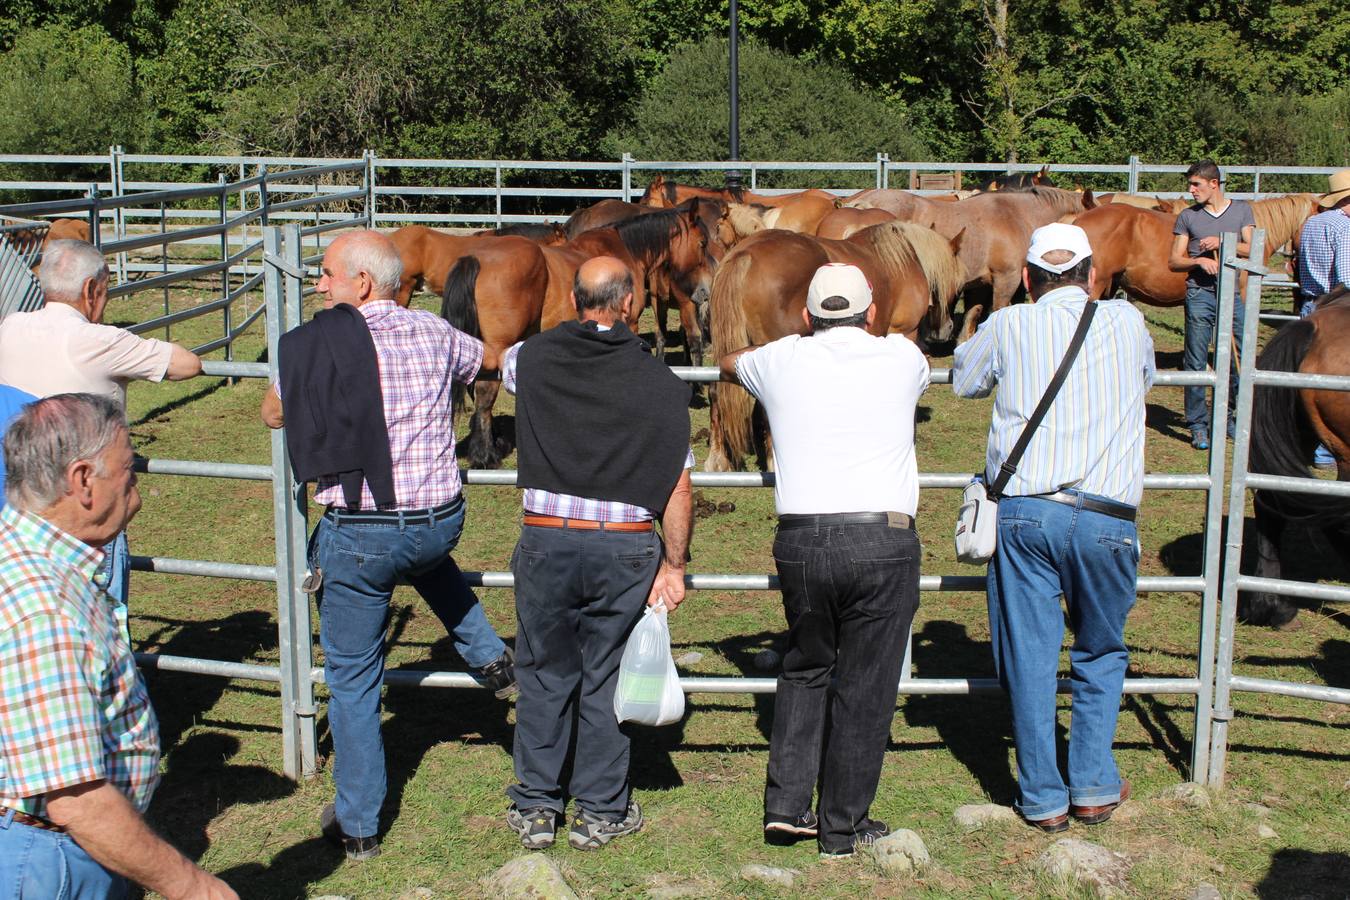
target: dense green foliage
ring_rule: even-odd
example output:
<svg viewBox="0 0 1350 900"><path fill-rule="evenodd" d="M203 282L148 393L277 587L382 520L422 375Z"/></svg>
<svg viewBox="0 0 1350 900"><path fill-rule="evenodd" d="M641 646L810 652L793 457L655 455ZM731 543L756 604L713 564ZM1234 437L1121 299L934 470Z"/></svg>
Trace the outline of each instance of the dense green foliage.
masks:
<svg viewBox="0 0 1350 900"><path fill-rule="evenodd" d="M348 156L368 147L389 156L608 159L625 150L643 157L721 158L726 149L726 4L681 0L0 0L0 149L10 152L87 152L112 144L162 152L233 151ZM1350 85L1350 8L1341 0L1106 0L1102 3L986 0L742 0L742 156L781 159L904 157L1120 162L1133 152L1153 162L1181 162L1206 154L1231 162L1350 164Z"/></svg>

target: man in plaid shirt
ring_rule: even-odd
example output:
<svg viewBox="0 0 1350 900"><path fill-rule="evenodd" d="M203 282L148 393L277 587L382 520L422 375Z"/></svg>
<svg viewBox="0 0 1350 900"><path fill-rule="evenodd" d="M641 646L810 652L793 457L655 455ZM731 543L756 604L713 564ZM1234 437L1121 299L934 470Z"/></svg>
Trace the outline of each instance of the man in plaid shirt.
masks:
<svg viewBox="0 0 1350 900"><path fill-rule="evenodd" d="M394 300L403 267L397 251L387 238L372 231L344 233L327 248L317 289L330 319L341 314L336 305L350 304L368 328L378 365L379 395L385 435L371 435L371 422L358 437L387 440L394 501L378 503L372 486L386 486L388 474L365 469L355 509L337 473L318 476L314 502L327 508L311 539L311 570L321 578L318 599L335 760L336 802L324 808L320 822L326 839L344 848L348 859L363 860L379 854L379 816L387 788L380 725L380 699L390 598L399 581L410 582L454 636L457 651L499 698L508 698L515 688L512 657L488 621L450 553L460 539L465 515L453 427L452 382L467 384L477 375L483 356L483 344L430 312L400 307ZM286 423L294 452L297 426L324 420L326 400L297 390L303 408L285 410L296 424ZM284 425L281 385L265 393L262 420L272 428ZM282 366L287 366L287 352L301 352L304 346L293 342L282 346ZM357 370L358 360L340 359L344 375ZM329 433L327 443L339 444L354 437ZM288 370L283 379L304 378L304 371ZM296 330L321 327L318 318Z"/></svg>
<svg viewBox="0 0 1350 900"><path fill-rule="evenodd" d="M158 782L159 742L156 718L103 582L95 581L104 546L141 508L128 432L121 407L106 397L90 394L61 394L30 404L13 420L4 440L7 504L0 513L0 897L125 897L129 878L169 898L238 898L226 884L200 869L153 832L141 817Z"/></svg>

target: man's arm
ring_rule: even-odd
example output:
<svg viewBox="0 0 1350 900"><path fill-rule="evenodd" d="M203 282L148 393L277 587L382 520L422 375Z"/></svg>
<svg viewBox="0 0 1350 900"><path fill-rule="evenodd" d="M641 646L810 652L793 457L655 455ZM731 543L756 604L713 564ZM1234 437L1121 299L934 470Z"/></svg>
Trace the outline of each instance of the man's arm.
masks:
<svg viewBox="0 0 1350 900"><path fill-rule="evenodd" d="M1168 258L1168 269L1177 272L1188 272L1194 268L1199 267L1210 274L1216 274L1218 269L1217 261L1211 258L1202 256L1193 258L1188 255L1189 237L1185 234L1176 234Z"/></svg>
<svg viewBox="0 0 1350 900"><path fill-rule="evenodd" d="M958 396L968 398L986 397L993 389L997 381L995 366L995 342L993 338L993 317L984 322L970 339L954 348L952 375L953 392Z"/></svg>
<svg viewBox="0 0 1350 900"><path fill-rule="evenodd" d="M210 900L237 900L237 895L228 885L196 866L151 830L124 795L105 781L99 780L51 792L46 795L46 813L51 822L66 829L78 845L100 864L172 900L179 898L206 898Z"/></svg>
<svg viewBox="0 0 1350 900"><path fill-rule="evenodd" d="M1237 256L1245 258L1249 256L1250 250L1250 245L1254 230L1254 225L1244 225L1239 232L1239 239L1236 250Z"/></svg>
<svg viewBox="0 0 1350 900"><path fill-rule="evenodd" d="M684 469L669 497L661 517L664 545L664 555L647 601L648 606L655 605L659 601L663 602L668 611L672 611L683 601L685 594L684 581L687 555L693 526L691 480L690 469Z"/></svg>
<svg viewBox="0 0 1350 900"><path fill-rule="evenodd" d="M721 358L719 365L721 380L734 384L741 384L736 369L736 361L744 354L758 349L758 345L751 345L728 354Z"/></svg>
<svg viewBox="0 0 1350 900"><path fill-rule="evenodd" d="M165 378L171 381L182 381L200 375L202 371L202 363L201 358L187 349L177 344L172 344L171 356L165 374Z"/></svg>
<svg viewBox="0 0 1350 900"><path fill-rule="evenodd" d="M261 405L260 415L263 422L268 428L277 429L283 427L284 421L281 399L276 385L269 385L265 392Z"/></svg>

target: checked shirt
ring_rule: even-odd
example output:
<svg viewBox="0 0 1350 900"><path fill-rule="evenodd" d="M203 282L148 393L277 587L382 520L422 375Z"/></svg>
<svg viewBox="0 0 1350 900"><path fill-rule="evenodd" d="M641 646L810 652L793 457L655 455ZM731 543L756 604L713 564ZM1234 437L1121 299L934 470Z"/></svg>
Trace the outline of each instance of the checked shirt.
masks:
<svg viewBox="0 0 1350 900"><path fill-rule="evenodd" d="M158 782L159 742L157 721L128 643L105 593L92 584L102 554L36 516L7 507L0 511L0 804L35 816L46 816L43 796L50 791L105 779L143 813Z"/></svg>
<svg viewBox="0 0 1350 900"><path fill-rule="evenodd" d="M1350 217L1341 209L1334 209L1309 217L1302 227L1298 257L1299 266L1298 277L1301 291L1310 297L1317 297L1342 284L1350 284Z"/></svg>
<svg viewBox="0 0 1350 900"><path fill-rule="evenodd" d="M365 510L384 509L420 510L439 506L459 496L462 490L453 425L452 383L468 384L477 374L483 360L483 344L428 311L400 307L392 300L376 300L358 306L366 321L376 350L391 457L396 501L393 506L376 506L368 481L362 483L361 508ZM315 504L342 509L347 508L342 489L336 477L321 477L316 484Z"/></svg>

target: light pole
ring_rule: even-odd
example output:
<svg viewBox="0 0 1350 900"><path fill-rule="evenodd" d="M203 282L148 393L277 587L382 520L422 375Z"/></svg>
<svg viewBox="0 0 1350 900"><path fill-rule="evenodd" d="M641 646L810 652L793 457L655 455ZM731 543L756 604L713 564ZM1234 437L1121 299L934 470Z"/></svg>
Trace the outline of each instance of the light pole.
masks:
<svg viewBox="0 0 1350 900"><path fill-rule="evenodd" d="M738 0L730 0L730 23L729 27L730 73L729 142L730 162L738 162L740 158L739 137L739 82L738 59ZM741 172L737 169L731 169L725 173L725 184L727 189L737 191L741 189Z"/></svg>

